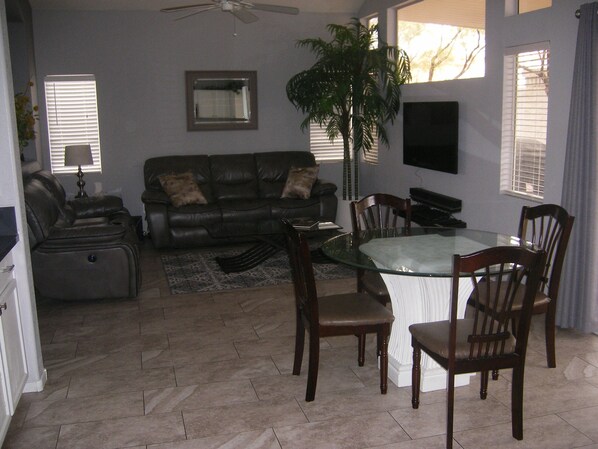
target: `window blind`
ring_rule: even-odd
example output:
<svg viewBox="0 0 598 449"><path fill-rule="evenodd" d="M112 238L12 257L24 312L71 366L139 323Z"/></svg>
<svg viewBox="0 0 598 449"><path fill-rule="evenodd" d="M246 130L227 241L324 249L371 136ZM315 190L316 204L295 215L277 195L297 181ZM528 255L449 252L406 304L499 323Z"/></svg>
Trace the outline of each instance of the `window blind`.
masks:
<svg viewBox="0 0 598 449"><path fill-rule="evenodd" d="M65 167L64 162L64 156L65 146L70 145L90 144L92 152L93 165L83 167L85 172L101 172L101 154L97 100L96 83L94 75L62 75L58 76L48 76L44 79L51 168L52 173L75 173L79 167Z"/></svg>
<svg viewBox="0 0 598 449"><path fill-rule="evenodd" d="M548 101L549 82L548 71L549 51L547 45L534 50L526 50L505 56L505 69L503 99L503 114L501 154L501 191L518 194L542 200L544 194Z"/></svg>
<svg viewBox="0 0 598 449"><path fill-rule="evenodd" d="M316 123L310 123L310 150L314 155L317 162L337 162L343 160L343 142L340 136L332 142L329 140L325 127L321 127ZM376 138L374 144L368 152L362 150L364 162L376 165L378 162L378 142Z"/></svg>

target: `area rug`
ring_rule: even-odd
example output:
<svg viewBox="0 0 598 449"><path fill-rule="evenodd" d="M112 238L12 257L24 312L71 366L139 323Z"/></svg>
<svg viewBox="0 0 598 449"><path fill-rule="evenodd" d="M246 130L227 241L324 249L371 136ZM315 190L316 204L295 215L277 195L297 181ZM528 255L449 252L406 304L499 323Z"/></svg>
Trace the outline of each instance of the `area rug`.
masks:
<svg viewBox="0 0 598 449"><path fill-rule="evenodd" d="M279 252L258 266L244 272L225 274L215 261L215 256L228 256L240 253L238 248L224 250L214 249L201 250L169 255L162 255L161 259L168 281L171 294L185 294L189 293L270 286L292 282L288 258L285 252ZM355 270L342 265L333 263L313 263L315 280L355 278Z"/></svg>

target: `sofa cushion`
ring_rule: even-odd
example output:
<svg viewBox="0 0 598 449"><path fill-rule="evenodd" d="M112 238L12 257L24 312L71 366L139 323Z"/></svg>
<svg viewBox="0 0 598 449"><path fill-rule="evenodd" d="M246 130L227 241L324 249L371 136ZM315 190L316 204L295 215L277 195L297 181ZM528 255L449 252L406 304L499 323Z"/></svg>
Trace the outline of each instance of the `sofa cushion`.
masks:
<svg viewBox="0 0 598 449"><path fill-rule="evenodd" d="M191 156L166 156L147 159L144 165L144 174L145 188L150 191L162 191L163 189L159 180L159 176L167 174L191 172L208 203L213 202L213 198L211 186L211 177L209 156L205 155L195 155Z"/></svg>
<svg viewBox="0 0 598 449"><path fill-rule="evenodd" d="M172 227L189 227L210 226L219 225L222 221L222 217L220 208L217 204L213 203L212 204L200 205L192 205L176 208L178 207L168 207L168 224Z"/></svg>
<svg viewBox="0 0 598 449"><path fill-rule="evenodd" d="M308 151L281 151L273 152L255 153L255 160L257 172L259 194L260 198L280 198L286 181L288 176L288 172L291 167L308 167L316 165L315 159L312 153Z"/></svg>
<svg viewBox="0 0 598 449"><path fill-rule="evenodd" d="M196 182L192 173L190 172L176 174L160 175L159 180L164 190L175 207L179 207L192 204L207 204L207 201Z"/></svg>
<svg viewBox="0 0 598 449"><path fill-rule="evenodd" d="M316 181L318 176L319 166L315 166L313 167L292 167L289 171L287 179L282 193L281 198L293 198L308 199L310 196L312 187Z"/></svg>
<svg viewBox="0 0 598 449"><path fill-rule="evenodd" d="M258 199L250 200L246 199L240 200L223 200L219 202L222 213L222 220L224 225L233 222L254 222L256 223L262 220L266 220L271 218L270 207L270 200Z"/></svg>
<svg viewBox="0 0 598 449"><path fill-rule="evenodd" d="M320 217L320 198L310 198L306 200L292 199L281 199L271 200L270 206L271 208L271 217L278 220L285 218L312 217Z"/></svg>
<svg viewBox="0 0 598 449"><path fill-rule="evenodd" d="M238 154L234 155L216 155L210 156L210 162L212 179L212 183L215 199L218 201L224 200L245 199L254 199L258 198L256 167L253 154Z"/></svg>

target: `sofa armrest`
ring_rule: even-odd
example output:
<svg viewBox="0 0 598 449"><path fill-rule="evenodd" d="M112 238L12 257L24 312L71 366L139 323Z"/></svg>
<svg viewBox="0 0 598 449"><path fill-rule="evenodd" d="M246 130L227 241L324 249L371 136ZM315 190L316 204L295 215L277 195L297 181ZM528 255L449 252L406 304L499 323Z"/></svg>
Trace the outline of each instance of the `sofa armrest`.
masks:
<svg viewBox="0 0 598 449"><path fill-rule="evenodd" d="M123 210L123 203L121 198L110 195L102 195L83 198L77 198L70 201L66 204L73 210L76 219L86 218L90 218L102 216L108 216L119 211Z"/></svg>
<svg viewBox="0 0 598 449"><path fill-rule="evenodd" d="M142 194L141 200L145 204L155 203L160 204L164 204L166 205L171 203L168 196L164 191L152 190L145 190Z"/></svg>
<svg viewBox="0 0 598 449"><path fill-rule="evenodd" d="M125 227L118 225L92 225L88 226L77 226L61 228L55 227L51 229L49 235L42 245L45 248L51 248L56 249L60 248L67 249L70 247L109 244L123 241L127 231Z"/></svg>
<svg viewBox="0 0 598 449"><path fill-rule="evenodd" d="M334 183L324 180L318 179L314 184L311 191L311 197L316 197L326 195L333 194L337 191L337 187Z"/></svg>
<svg viewBox="0 0 598 449"><path fill-rule="evenodd" d="M168 211L167 204L163 203L145 202L145 216L150 237L155 248L164 248L170 246L170 227L168 221Z"/></svg>

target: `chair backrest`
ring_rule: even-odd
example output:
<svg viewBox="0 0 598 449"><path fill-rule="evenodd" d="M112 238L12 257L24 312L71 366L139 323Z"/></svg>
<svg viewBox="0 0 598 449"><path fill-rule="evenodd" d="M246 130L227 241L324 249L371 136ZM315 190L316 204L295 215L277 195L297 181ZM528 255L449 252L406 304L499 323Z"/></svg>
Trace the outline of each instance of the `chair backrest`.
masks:
<svg viewBox="0 0 598 449"><path fill-rule="evenodd" d="M567 246L575 217L569 215L565 209L555 204L545 204L532 207L523 206L521 213L518 236L534 244L539 248L545 251L547 255L545 268L541 274L541 280L539 289L543 291L553 300L557 298L562 268Z"/></svg>
<svg viewBox="0 0 598 449"><path fill-rule="evenodd" d="M304 234L297 231L288 221L283 219L283 224L285 231L287 242L287 251L289 259L297 309L301 311L302 318L309 321L310 328L314 329L319 322L318 302L316 285L312 266L310 249L306 238Z"/></svg>
<svg viewBox="0 0 598 449"><path fill-rule="evenodd" d="M453 279L450 317L449 358L454 357L458 322L457 311L459 296L459 283L464 282L472 282L473 288L469 303L474 306L467 318L472 331L468 338L469 348L460 348L461 351L469 350L468 359L480 359L498 357L505 353L515 352L524 357L534 298L537 291L541 271L545 262L545 251L533 251L524 247L493 247L465 256L455 255L453 259ZM518 295L523 295L523 303L517 331L514 336L510 331L511 309L515 299Z"/></svg>
<svg viewBox="0 0 598 449"><path fill-rule="evenodd" d="M410 230L411 222L411 204L410 199L403 199L389 194L377 193L365 197L358 201L351 202L350 207L353 232L357 232L367 230L396 228L400 218L399 211L404 215L404 226L407 231Z"/></svg>

